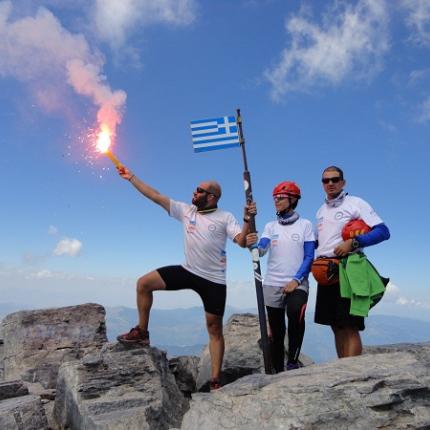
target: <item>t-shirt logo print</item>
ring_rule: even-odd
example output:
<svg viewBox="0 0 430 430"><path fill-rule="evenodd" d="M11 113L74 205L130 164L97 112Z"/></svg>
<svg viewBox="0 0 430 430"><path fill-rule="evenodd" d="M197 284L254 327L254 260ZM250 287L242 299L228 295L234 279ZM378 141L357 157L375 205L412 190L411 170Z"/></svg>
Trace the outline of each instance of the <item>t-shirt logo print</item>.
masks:
<svg viewBox="0 0 430 430"><path fill-rule="evenodd" d="M300 235L296 233L295 233L291 235L291 239L294 241L296 241L296 242L300 240Z"/></svg>
<svg viewBox="0 0 430 430"><path fill-rule="evenodd" d="M343 218L343 213L342 211L338 211L337 213L336 211L335 218L337 220L339 220Z"/></svg>
<svg viewBox="0 0 430 430"><path fill-rule="evenodd" d="M214 232L216 230L216 226L215 224L211 224L208 226L208 230L212 232Z"/></svg>

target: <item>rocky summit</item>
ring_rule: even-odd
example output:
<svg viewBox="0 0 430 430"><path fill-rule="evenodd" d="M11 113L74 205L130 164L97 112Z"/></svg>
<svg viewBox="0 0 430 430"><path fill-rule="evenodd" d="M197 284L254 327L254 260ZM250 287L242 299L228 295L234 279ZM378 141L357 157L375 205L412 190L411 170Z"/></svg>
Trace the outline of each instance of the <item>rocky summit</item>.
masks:
<svg viewBox="0 0 430 430"><path fill-rule="evenodd" d="M106 342L105 309L96 303L70 307L20 312L6 316L0 329L0 430L7 430L93 430L172 430L227 429L231 430L274 429L430 429L430 343L389 345L366 348L362 356L338 360L320 365L313 364L309 357L301 356L303 368L272 375L264 375L259 342L259 327L257 317L251 314L237 314L232 316L225 326L226 350L224 366L224 387L212 392L203 392L209 373L209 358L207 349L198 357L182 356L167 360L165 352L153 347L126 347Z"/></svg>

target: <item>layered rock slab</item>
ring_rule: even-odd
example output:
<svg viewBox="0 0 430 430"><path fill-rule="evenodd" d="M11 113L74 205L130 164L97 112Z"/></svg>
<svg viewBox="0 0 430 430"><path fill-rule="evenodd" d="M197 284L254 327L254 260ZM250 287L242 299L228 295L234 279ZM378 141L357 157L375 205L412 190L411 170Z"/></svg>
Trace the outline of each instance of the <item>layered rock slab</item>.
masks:
<svg viewBox="0 0 430 430"><path fill-rule="evenodd" d="M249 430L272 429L316 429L320 430L363 429L367 430L376 428L403 429L411 428L418 429L430 428L430 344L410 346L403 351L385 352L338 360L319 366L315 365L275 375L249 375L211 394L195 393L189 410L184 417L181 430L189 430L202 428L206 430L225 429Z"/></svg>
<svg viewBox="0 0 430 430"><path fill-rule="evenodd" d="M225 348L225 352L222 372L223 384L230 383L243 376L256 373L264 373L265 369L262 351L260 347L260 329L258 316L250 313L236 314L231 316L224 327ZM200 357L199 371L197 379L197 390L203 390L208 389L208 382L210 378L210 370L211 370L209 349L207 345ZM299 359L304 366L314 363L311 359L301 353ZM286 335L286 343L289 342Z"/></svg>
<svg viewBox="0 0 430 430"><path fill-rule="evenodd" d="M146 348L136 347L126 348L118 344L106 344L99 353L85 356L79 363L73 362L63 363L59 372L54 413L55 418L61 429L113 429L118 430L151 429L162 430L180 426L183 415L188 408L188 402L181 393L170 370L165 353L155 348Z"/></svg>
<svg viewBox="0 0 430 430"><path fill-rule="evenodd" d="M47 389L55 388L58 370L61 362L80 359L87 351L92 349L97 350L106 342L105 311L101 305L93 304L83 304L83 305L49 309L16 312L5 317L2 322L3 347L4 379L21 379L33 383L37 382Z"/></svg>
<svg viewBox="0 0 430 430"><path fill-rule="evenodd" d="M40 397L33 395L29 395L29 391L22 381L8 381L0 383L0 429L5 430L44 430L49 428L47 418Z"/></svg>

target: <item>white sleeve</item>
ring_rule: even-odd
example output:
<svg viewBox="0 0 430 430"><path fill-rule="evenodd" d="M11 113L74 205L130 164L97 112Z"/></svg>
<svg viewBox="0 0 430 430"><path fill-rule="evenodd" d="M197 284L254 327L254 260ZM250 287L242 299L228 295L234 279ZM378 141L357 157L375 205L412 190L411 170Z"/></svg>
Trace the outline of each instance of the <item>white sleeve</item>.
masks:
<svg viewBox="0 0 430 430"><path fill-rule="evenodd" d="M180 202L170 199L170 211L169 215L174 218L180 221L182 221L184 217L184 215L186 211L189 207L191 205L185 204L187 203Z"/></svg>
<svg viewBox="0 0 430 430"><path fill-rule="evenodd" d="M240 233L241 233L242 229L239 223L231 213L228 213L227 216L226 220L227 224L226 226L226 230L228 237L232 240Z"/></svg>
<svg viewBox="0 0 430 430"><path fill-rule="evenodd" d="M265 226L262 234L260 238L260 239L265 238L266 238L270 239L271 235L271 224L270 222L265 225Z"/></svg>
<svg viewBox="0 0 430 430"><path fill-rule="evenodd" d="M316 240L312 224L310 221L307 221L305 226L304 233L304 241L307 242L315 241Z"/></svg>
<svg viewBox="0 0 430 430"><path fill-rule="evenodd" d="M375 225L383 223L383 221L374 210L367 202L362 199L358 199L358 205L360 214L360 218L363 219L364 222L371 227L374 227Z"/></svg>

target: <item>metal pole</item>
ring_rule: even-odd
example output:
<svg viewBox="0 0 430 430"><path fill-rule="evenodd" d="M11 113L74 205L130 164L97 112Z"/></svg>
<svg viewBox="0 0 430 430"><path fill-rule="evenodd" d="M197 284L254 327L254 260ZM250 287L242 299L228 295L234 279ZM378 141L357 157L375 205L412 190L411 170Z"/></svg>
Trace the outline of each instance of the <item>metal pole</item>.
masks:
<svg viewBox="0 0 430 430"><path fill-rule="evenodd" d="M259 321L263 354L264 364L266 374L271 374L272 370L267 330L266 316L264 302L259 253L257 246L255 245L251 250L254 272L254 276L257 300ZM245 146L245 140L243 134L242 121L240 113L240 109L237 109L237 116L236 120L238 127L240 143L242 150L244 166L244 171L243 175L246 200L248 204L253 201L250 173L248 169ZM251 233L256 233L255 215L251 215L249 222L249 228Z"/></svg>

